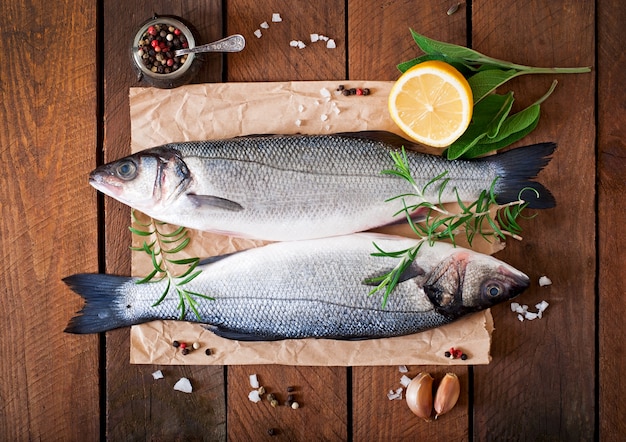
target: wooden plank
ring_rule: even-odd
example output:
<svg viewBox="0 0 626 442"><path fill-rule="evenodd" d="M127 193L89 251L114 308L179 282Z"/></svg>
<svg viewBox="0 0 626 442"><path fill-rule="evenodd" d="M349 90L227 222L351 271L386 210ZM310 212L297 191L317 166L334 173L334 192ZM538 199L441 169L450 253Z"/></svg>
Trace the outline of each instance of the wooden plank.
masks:
<svg viewBox="0 0 626 442"><path fill-rule="evenodd" d="M298 2L297 12L280 1L257 2L252 0L227 1L227 28L229 33L242 33L247 40L247 47L242 53L229 55L227 66L227 81L274 81L340 79L345 78L346 35L345 30L345 12L343 3L327 0L309 3ZM340 367L313 367L261 366L250 367L230 366L228 370L228 440L245 440L269 437L267 430L276 427L278 437L284 440L347 440L347 369ZM284 406L273 409L265 403L253 404L247 398L249 390L248 375L252 370L256 371L265 384L278 392L284 402L284 388L293 383L301 393L302 409L291 410ZM322 34L336 40L337 49L328 49L322 42L310 43L310 33ZM302 40L307 46L301 50L290 46L292 40ZM271 22L273 13L281 14L282 22ZM254 34L255 29L262 29L262 38L256 38ZM267 21L269 29L260 28L260 24Z"/></svg>
<svg viewBox="0 0 626 442"><path fill-rule="evenodd" d="M348 430L347 426L346 369L335 367L320 367L252 365L248 366L228 366L228 440L261 440L268 439L296 441L319 440L347 440ZM261 402L254 403L249 400L248 395L253 389L250 385L249 376L255 374L265 391ZM294 410L287 404L290 394L300 407ZM273 394L278 403L274 408L268 400L267 394Z"/></svg>
<svg viewBox="0 0 626 442"><path fill-rule="evenodd" d="M99 436L98 367L98 336L72 336L62 333L68 321L83 302L65 287L61 279L73 273L97 270L97 214L94 194L86 183L86 174L93 163L97 136L96 115L96 66L93 50L96 40L96 6L94 2L78 1L54 6L41 0L27 3L2 2L0 32L3 38L2 67L0 74L0 159L4 166L0 178L0 262L4 271L0 274L0 302L3 312L0 354L0 440L97 440Z"/></svg>
<svg viewBox="0 0 626 442"><path fill-rule="evenodd" d="M202 440L217 440L225 438L225 412L223 367L169 367L163 370L166 379L155 381L150 374L161 367L129 365L129 341L128 328L106 333L106 401L107 407L106 435L113 440L141 439L152 440ZM155 15L175 15L187 20L197 29L199 43L206 43L222 38L222 7L219 1L205 2L201 1L169 2L162 0L146 4L136 0L125 3L125 9L131 14L120 14L118 3L104 2L104 120L105 124L103 148L105 162L130 154L130 123L128 99L128 87L145 86L136 77L125 52L135 33L142 23ZM130 254L128 249L131 239L128 230L130 215L128 207L105 197L106 273L130 274ZM193 82L213 82L222 80L222 55L208 55ZM173 390L173 384L182 376L190 378L195 391L191 396Z"/></svg>
<svg viewBox="0 0 626 442"><path fill-rule="evenodd" d="M595 246L594 185L595 181L594 120L594 74L526 77L501 90L515 89L518 108L529 105L545 93L554 77L560 81L556 91L542 106L542 116L537 130L523 140L523 144L551 140L560 144L552 162L538 179L553 191L558 203L557 208L539 213L537 217L524 223L524 240L520 243L511 243L499 257L527 273L533 281L532 286L518 301L532 307L543 299L551 303L542 320L519 322L506 304L493 309L496 328L492 347L494 359L490 366L476 367L474 386L474 437L478 440L536 439L559 440L592 440L594 435L594 398ZM594 62L594 2L555 2L506 0L501 2L473 1L472 39L474 48L495 57L536 66L591 66ZM554 283L541 289L536 282L541 275L547 275Z"/></svg>
<svg viewBox="0 0 626 442"><path fill-rule="evenodd" d="M626 410L626 388L623 377L626 372L626 353L619 351L619 346L626 338L621 314L626 308L625 288L626 284L626 236L621 228L626 212L622 201L626 186L626 129L623 123L626 119L624 100L626 93L626 75L620 66L626 57L622 45L626 38L626 13L620 0L598 1L598 111L598 207L599 259L600 265L598 277L599 303L599 440L619 440L626 431L626 421L624 417Z"/></svg>
<svg viewBox="0 0 626 442"><path fill-rule="evenodd" d="M350 0L349 5L349 76L354 79L395 80L400 74L396 67L398 63L417 57L421 52L411 37L410 29L436 39L466 45L466 8L462 7L453 15L446 15L449 6L439 1L421 1L418 8L413 1L386 2L382 3L371 0ZM400 374L397 367L354 367L352 373L353 432L355 440L400 440L409 438L415 440L449 440L468 439L469 374L466 366L448 370L458 373L463 386L461 399L453 411L439 422L426 422L413 415L404 401L389 401L386 396L388 391L399 387ZM422 366L409 368L411 377L423 371L431 373L439 381L447 371L445 367Z"/></svg>

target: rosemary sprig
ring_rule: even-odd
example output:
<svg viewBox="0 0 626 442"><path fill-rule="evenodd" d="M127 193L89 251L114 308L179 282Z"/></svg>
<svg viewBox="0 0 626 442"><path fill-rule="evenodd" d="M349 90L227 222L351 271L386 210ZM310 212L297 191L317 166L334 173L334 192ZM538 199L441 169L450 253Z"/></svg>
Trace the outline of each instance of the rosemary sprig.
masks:
<svg viewBox="0 0 626 442"><path fill-rule="evenodd" d="M417 184L411 173L405 151L403 147L400 151L392 151L391 155L394 162L394 168L381 173L398 176L409 182L413 188L413 192L392 197L386 201L401 199L403 207L397 214L404 212L411 229L419 239L413 247L400 251L385 251L374 243L377 252L372 253L372 256L397 258L399 262L391 271L379 277L366 280L367 284L377 284L368 294L372 295L383 291L382 307L386 306L389 296L404 273L416 258L417 254L424 243L431 245L436 241L449 240L455 247L457 236L464 235L470 247L477 235L490 242L494 239L504 239L508 237L520 240L522 230L517 221L528 204L520 197L515 201L500 206L496 201L495 188L497 177L492 183L489 189L482 191L476 200L466 205L461 199L456 188L452 188L457 197L458 212L450 212L441 201L441 196L449 184L448 171L444 172L432 179L421 188ZM425 199L426 191L433 186L437 186L438 201L434 203ZM414 222L410 213L426 209L426 219L421 222ZM417 198L418 202L408 206L406 202L407 197ZM520 194L526 190L535 189L523 189Z"/></svg>
<svg viewBox="0 0 626 442"><path fill-rule="evenodd" d="M197 269L200 259L196 257L175 259L174 256L182 251L189 245L191 240L188 234L188 230L182 226L174 229L167 224L150 218L148 222L143 222L139 220L133 209L131 214L134 225L128 228L135 235L145 239L140 247L130 247L134 251L143 252L150 256L153 268L148 275L137 281L137 284L144 284L154 282L167 281L166 287L152 307L160 305L173 287L180 299L177 307L180 312L179 318L183 319L190 308L198 319L202 319L197 308L198 303L197 298L214 300L214 298L188 290L184 286L201 274L202 270Z"/></svg>

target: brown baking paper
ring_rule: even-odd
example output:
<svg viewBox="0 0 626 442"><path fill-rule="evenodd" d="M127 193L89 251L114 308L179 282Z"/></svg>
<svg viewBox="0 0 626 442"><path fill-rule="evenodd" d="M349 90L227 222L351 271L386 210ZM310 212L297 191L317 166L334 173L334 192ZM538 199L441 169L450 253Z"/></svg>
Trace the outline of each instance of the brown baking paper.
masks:
<svg viewBox="0 0 626 442"><path fill-rule="evenodd" d="M392 82L345 81L346 87L369 88L371 92L368 96L344 96L336 90L340 82L330 81L308 82L236 83L191 85L169 90L150 88L131 88L130 93L132 152L170 142L225 138L254 134L317 134L369 130L386 130L403 135L387 114L387 98ZM239 342L218 337L200 325L176 321L156 321L131 327L130 362L136 364L217 365L271 364L322 366L476 364L490 363L490 348L493 323L490 311L486 310L439 328L408 336L360 341L347 341L316 339L287 340L272 342ZM192 243L184 251L186 255L204 257L260 246L265 242L236 238L204 232L191 231ZM153 268L147 254L132 252L132 275L145 276ZM184 356L170 344L175 340L201 343L201 349ZM443 354L451 347L460 348L469 356L466 361L446 359ZM485 253L492 253L503 246L481 243L473 246ZM398 227L385 230L389 233L409 234L409 229ZM212 356L205 355L206 347L212 350Z"/></svg>

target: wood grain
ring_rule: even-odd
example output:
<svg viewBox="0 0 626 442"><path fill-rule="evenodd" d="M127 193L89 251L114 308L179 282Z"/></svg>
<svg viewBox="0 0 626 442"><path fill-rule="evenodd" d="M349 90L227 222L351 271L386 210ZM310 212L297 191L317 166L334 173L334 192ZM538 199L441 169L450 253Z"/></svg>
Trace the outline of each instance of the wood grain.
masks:
<svg viewBox="0 0 626 442"><path fill-rule="evenodd" d="M129 339L128 328L106 333L106 436L112 440L217 440L226 438L223 367L168 368L165 379L155 383L150 374L160 367L129 365ZM105 1L103 10L104 72L104 124L103 157L107 162L130 154L130 122L128 96L128 87L145 86L137 78L126 52L138 28L155 14L179 16L191 22L197 30L200 44L222 38L222 6L220 1L205 2L201 1L169 2L162 0L146 4L135 0L125 4L124 9L132 13L120 14L119 4ZM105 269L107 273L130 275L130 234L128 230L130 212L128 207L107 198L105 202ZM193 82L214 82L222 79L222 56L213 54L206 57ZM191 396L173 390L174 383L182 376L188 377L197 389Z"/></svg>
<svg viewBox="0 0 626 442"><path fill-rule="evenodd" d="M557 90L542 107L542 118L536 131L523 140L524 144L548 140L557 141L559 147L551 163L540 175L539 180L552 190L557 200L557 208L539 213L537 217L524 223L524 242L511 244L498 256L527 273L533 281L531 288L518 300L534 309L535 304L545 299L551 304L543 320L521 323L505 304L492 309L496 327L492 349L494 360L490 365L475 368L474 437L480 440L492 439L592 440L594 432L594 351L595 289L594 193L595 173L594 77L591 73L556 77L560 81ZM594 62L594 18L592 2L508 1L499 2L473 1L473 47L495 57L536 66L591 66ZM530 105L547 90L553 77L525 77L511 84L519 106ZM541 275L548 275L554 284L540 289L537 282Z"/></svg>
<svg viewBox="0 0 626 442"><path fill-rule="evenodd" d="M624 339L623 314L626 309L626 236L622 228L622 222L626 217L626 210L622 201L626 186L626 129L623 124L626 119L625 99L626 95L626 75L621 67L626 60L623 44L626 38L626 13L621 2L616 0L598 2L598 138L598 219L599 261L600 265L598 277L599 337L599 436L601 440L616 439L626 433L626 421L623 416L626 409L626 384L623 377L626 372L626 354L616 350Z"/></svg>
<svg viewBox="0 0 626 442"><path fill-rule="evenodd" d="M82 438L96 440L99 436L98 367L98 336L72 336L62 333L67 321L81 305L80 299L65 287L60 279L73 273L97 270L97 214L94 194L86 183L86 174L94 161L97 132L96 119L96 66L93 50L96 41L94 4L89 2L57 5L54 9L41 0L26 5L4 2L0 5L3 20L0 26L3 44L0 78L0 159L3 165L0 182L0 261L3 271L0 275L0 302L3 314L0 346L0 440L78 440ZM62 41L63 51L73 56L63 58L53 48Z"/></svg>

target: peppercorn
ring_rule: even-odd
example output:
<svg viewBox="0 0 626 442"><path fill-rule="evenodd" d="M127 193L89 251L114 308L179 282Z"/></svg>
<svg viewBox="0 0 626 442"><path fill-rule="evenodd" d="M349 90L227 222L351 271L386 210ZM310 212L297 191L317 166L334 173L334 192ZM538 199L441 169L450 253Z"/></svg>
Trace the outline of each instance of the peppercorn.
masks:
<svg viewBox="0 0 626 442"><path fill-rule="evenodd" d="M345 86L343 85L339 85L337 89L337 91L343 91L345 88Z"/></svg>
<svg viewBox="0 0 626 442"><path fill-rule="evenodd" d="M355 95L356 93L356 88L352 88L348 91L350 91L350 95Z"/></svg>
<svg viewBox="0 0 626 442"><path fill-rule="evenodd" d="M467 354L463 353L461 356L462 361L463 360L467 360L468 357Z"/></svg>
<svg viewBox="0 0 626 442"><path fill-rule="evenodd" d="M290 394L289 394L287 398L287 401L290 402L294 402L294 395Z"/></svg>
<svg viewBox="0 0 626 442"><path fill-rule="evenodd" d="M198 349L200 348L200 344L198 342L194 342L192 345L193 349Z"/></svg>
<svg viewBox="0 0 626 442"><path fill-rule="evenodd" d="M178 348L180 346L180 342L176 340L175 339L172 343L173 347Z"/></svg>
<svg viewBox="0 0 626 442"><path fill-rule="evenodd" d="M205 353L207 356L211 356L212 354L212 350L209 348L208 347L205 351Z"/></svg>
<svg viewBox="0 0 626 442"><path fill-rule="evenodd" d="M293 392L295 389L296 388L292 386L288 386L290 387L287 387L287 392Z"/></svg>
<svg viewBox="0 0 626 442"><path fill-rule="evenodd" d="M186 349L187 345L185 342L181 342L180 344L180 348L182 349Z"/></svg>
<svg viewBox="0 0 626 442"><path fill-rule="evenodd" d="M342 91L342 95L347 96L351 95L350 92L350 90L348 89L343 89Z"/></svg>
<svg viewBox="0 0 626 442"><path fill-rule="evenodd" d="M300 405L299 404L298 402L294 402L291 404L291 408L294 409L298 409Z"/></svg>
<svg viewBox="0 0 626 442"><path fill-rule="evenodd" d="M356 95L363 95L363 90L361 88L357 88L356 91Z"/></svg>
<svg viewBox="0 0 626 442"><path fill-rule="evenodd" d="M364 88L362 91L363 95L369 95L370 93L370 89L368 88Z"/></svg>
<svg viewBox="0 0 626 442"><path fill-rule="evenodd" d="M451 353L448 351L447 350L444 354L444 355L446 358L450 358L451 357Z"/></svg>
<svg viewBox="0 0 626 442"><path fill-rule="evenodd" d="M268 435L273 436L276 434L276 430L273 428L269 428L267 431Z"/></svg>
<svg viewBox="0 0 626 442"><path fill-rule="evenodd" d="M183 348L182 350L182 354L184 355L188 355L190 352L191 351L187 348Z"/></svg>

